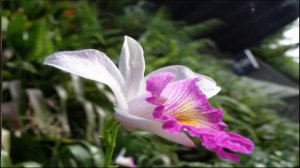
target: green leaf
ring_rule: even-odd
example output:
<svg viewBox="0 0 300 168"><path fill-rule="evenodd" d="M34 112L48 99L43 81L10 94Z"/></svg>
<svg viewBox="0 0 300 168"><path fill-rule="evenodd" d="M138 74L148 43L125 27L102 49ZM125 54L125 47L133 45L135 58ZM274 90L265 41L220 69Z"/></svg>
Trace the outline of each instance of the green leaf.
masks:
<svg viewBox="0 0 300 168"><path fill-rule="evenodd" d="M81 141L81 142L83 145L83 146L87 148L90 153L93 160L94 165L98 167L99 165L99 167L103 166L104 162L104 156L103 151L99 148L90 144L85 141Z"/></svg>
<svg viewBox="0 0 300 168"><path fill-rule="evenodd" d="M73 156L77 163L78 161L79 165L86 166L91 166L92 164L92 159L91 155L83 146L75 144L76 145L71 145L67 147L70 152Z"/></svg>
<svg viewBox="0 0 300 168"><path fill-rule="evenodd" d="M39 20L33 25L29 34L29 38L28 43L30 45L31 51L28 55L30 60L37 60L40 62L42 62L45 57L46 56L53 53L55 51L54 49L54 45L52 40L52 36L53 32L48 29L48 24L46 18L43 18Z"/></svg>
<svg viewBox="0 0 300 168"><path fill-rule="evenodd" d="M20 52L20 54L22 50L23 52L24 46L24 42L25 42L23 38L23 34L25 33L25 30L26 16L21 13L14 13L16 14L12 15L12 18L8 27L7 36L7 41L15 50Z"/></svg>

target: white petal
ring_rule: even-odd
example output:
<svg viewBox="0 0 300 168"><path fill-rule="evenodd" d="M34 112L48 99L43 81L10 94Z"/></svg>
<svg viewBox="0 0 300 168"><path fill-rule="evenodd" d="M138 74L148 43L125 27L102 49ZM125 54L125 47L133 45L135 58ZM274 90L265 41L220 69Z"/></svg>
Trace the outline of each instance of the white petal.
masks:
<svg viewBox="0 0 300 168"><path fill-rule="evenodd" d="M139 43L135 40L130 37L126 36L125 35L125 40L123 46L120 56L119 64L119 68L125 80L126 87L126 91L125 95L127 99L128 100L129 100L133 98L137 95L138 95L139 91L142 87L142 83L144 76L145 67L145 63L143 54L143 50Z"/></svg>
<svg viewBox="0 0 300 168"><path fill-rule="evenodd" d="M198 82L198 86L199 86L201 91L205 94L207 98L211 98L212 97L220 92L221 88L217 86L215 81L209 77L207 77L207 76L195 73L187 67L178 65L172 65L174 66L170 66L162 68L161 68L149 74L145 77L146 80L150 78L153 75L164 72L170 72L174 74L175 75L175 79L174 77L173 81L190 78L200 77L202 79Z"/></svg>
<svg viewBox="0 0 300 168"><path fill-rule="evenodd" d="M201 75L202 79L198 82L197 81L197 85L201 88L199 89L205 94L208 99L218 94L221 90L221 88L220 87L216 85L215 81L208 77L207 76Z"/></svg>
<svg viewBox="0 0 300 168"><path fill-rule="evenodd" d="M44 64L49 65L70 73L92 80L108 85L114 93L117 99L118 107L124 110L128 109L127 108L127 104L124 97L122 93L124 86L124 80L121 74L113 62L103 53L93 49L85 49L87 50L71 51L64 51L55 53L49 56L45 59Z"/></svg>
<svg viewBox="0 0 300 168"><path fill-rule="evenodd" d="M162 124L156 121L142 118L137 116L132 115L128 113L122 113L116 112L115 115L116 119L124 125L128 127L134 128L142 130L151 132L161 137L174 142L177 143L187 146L192 147L196 146L195 145L191 139L183 133L176 134L172 134L167 132L162 129Z"/></svg>
<svg viewBox="0 0 300 168"><path fill-rule="evenodd" d="M152 96L149 93L148 94L142 95L135 98L128 102L129 113L132 115L133 115L148 119L153 119L152 115L153 111L156 106L147 102L146 99L146 98Z"/></svg>

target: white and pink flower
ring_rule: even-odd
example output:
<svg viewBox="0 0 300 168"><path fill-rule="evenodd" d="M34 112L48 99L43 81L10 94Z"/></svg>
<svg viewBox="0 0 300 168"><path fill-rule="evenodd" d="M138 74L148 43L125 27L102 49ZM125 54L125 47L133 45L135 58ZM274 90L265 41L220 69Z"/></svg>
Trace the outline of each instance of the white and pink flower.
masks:
<svg viewBox="0 0 300 168"><path fill-rule="evenodd" d="M115 117L123 126L129 130L133 130L138 129L148 131L171 141L187 146L194 147L194 143L184 132L188 133L191 137L196 137L200 139L204 147L215 152L220 158L238 162L241 158L232 152L238 152L246 154L251 154L254 149L254 145L252 141L235 133L226 132L227 125L222 121L224 110L213 108L207 100L217 94L221 89L217 86L215 81L206 76L194 73L189 68L177 65L165 67L157 70L144 77L145 63L144 61L143 50L139 43L126 35L125 40L120 57L119 70L115 65L105 54L94 49L90 49L75 51L64 51L55 53L47 57L44 63L85 78L108 85L116 97Z"/></svg>

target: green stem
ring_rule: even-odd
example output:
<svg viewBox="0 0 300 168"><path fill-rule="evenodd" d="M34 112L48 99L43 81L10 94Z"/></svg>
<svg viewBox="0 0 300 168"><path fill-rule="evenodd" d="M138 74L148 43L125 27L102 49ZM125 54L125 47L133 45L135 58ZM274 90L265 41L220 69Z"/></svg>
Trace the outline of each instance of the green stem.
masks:
<svg viewBox="0 0 300 168"><path fill-rule="evenodd" d="M111 147L106 147L106 151L105 158L104 167L108 167L111 166L111 162L114 150L115 147L113 146Z"/></svg>
<svg viewBox="0 0 300 168"><path fill-rule="evenodd" d="M106 152L105 156L104 167L112 167L111 162L112 162L112 158L116 144L116 139L118 131L120 124L113 118L111 118L105 125L104 137L104 141L106 148Z"/></svg>

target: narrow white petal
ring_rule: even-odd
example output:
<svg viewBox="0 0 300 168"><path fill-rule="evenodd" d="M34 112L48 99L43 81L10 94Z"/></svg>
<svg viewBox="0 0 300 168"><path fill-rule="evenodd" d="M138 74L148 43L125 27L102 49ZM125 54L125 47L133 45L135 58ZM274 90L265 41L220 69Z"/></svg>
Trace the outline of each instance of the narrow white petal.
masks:
<svg viewBox="0 0 300 168"><path fill-rule="evenodd" d="M143 54L143 50L139 43L135 40L130 37L126 36L125 35L125 40L123 46L120 56L119 64L119 68L125 80L126 88L125 95L128 101L138 95L139 91L142 87L143 77L144 79L145 63Z"/></svg>
<svg viewBox="0 0 300 168"><path fill-rule="evenodd" d="M132 115L128 113L124 113L116 112L115 115L116 119L124 125L131 128L134 128L146 131L148 131L161 137L174 142L180 144L191 147L194 147L195 145L191 139L183 133L176 134L172 134L167 132L162 129L162 124L156 121L147 119Z"/></svg>
<svg viewBox="0 0 300 168"><path fill-rule="evenodd" d="M207 76L195 73L187 67L178 65L172 65L174 66L170 66L162 68L161 68L149 74L145 77L146 80L150 78L153 75L164 72L170 72L174 74L175 75L175 79L174 77L173 81L190 78L200 77L202 79L198 82L198 86L199 86L201 91L205 94L207 98L211 98L212 97L220 92L221 88L217 86L215 81L209 77L207 77Z"/></svg>
<svg viewBox="0 0 300 168"><path fill-rule="evenodd" d="M125 99L122 93L125 83L123 78L121 74L113 62L103 53L93 49L85 49L87 50L71 51L64 51L55 53L49 56L45 59L44 64L49 65L70 73L92 80L108 85L116 96L118 105L120 109L127 110L127 105Z"/></svg>

